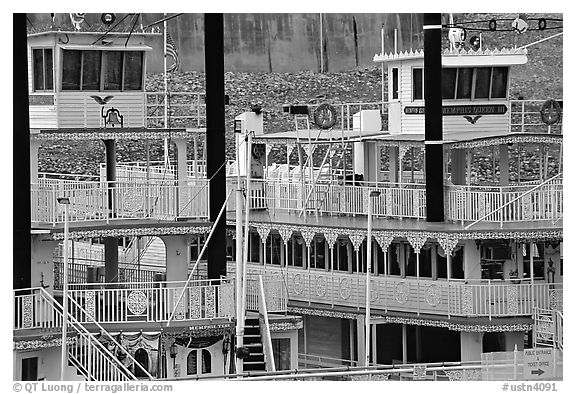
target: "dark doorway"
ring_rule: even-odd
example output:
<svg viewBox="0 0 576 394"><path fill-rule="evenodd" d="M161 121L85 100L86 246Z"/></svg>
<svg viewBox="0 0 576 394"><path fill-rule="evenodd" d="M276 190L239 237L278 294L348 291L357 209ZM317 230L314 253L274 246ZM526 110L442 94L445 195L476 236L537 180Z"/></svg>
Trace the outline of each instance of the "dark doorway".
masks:
<svg viewBox="0 0 576 394"><path fill-rule="evenodd" d="M134 357L137 362L147 371L148 371L149 365L149 360L148 353L145 349L139 348L135 353ZM137 365L135 365L135 373L134 373L136 377L147 377L146 372L141 368Z"/></svg>
<svg viewBox="0 0 576 394"><path fill-rule="evenodd" d="M22 358L22 381L38 381L38 357L32 357L30 358Z"/></svg>
<svg viewBox="0 0 576 394"><path fill-rule="evenodd" d="M482 345L483 349L483 353L497 352L504 351L504 334L497 332L488 332L483 335Z"/></svg>

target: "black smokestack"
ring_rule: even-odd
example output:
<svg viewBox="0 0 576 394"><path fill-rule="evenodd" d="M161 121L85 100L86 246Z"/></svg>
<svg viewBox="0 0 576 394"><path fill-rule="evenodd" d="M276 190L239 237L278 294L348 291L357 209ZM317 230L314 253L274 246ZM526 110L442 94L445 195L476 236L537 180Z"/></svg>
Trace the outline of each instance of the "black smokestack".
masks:
<svg viewBox="0 0 576 394"><path fill-rule="evenodd" d="M207 177L210 179L209 192L210 205L209 220L214 223L225 200L226 192L225 161L225 112L224 67L224 31L223 14L207 13L204 17L205 74L206 82L206 113L207 119L206 142ZM217 223L208 249L208 279L219 279L221 275L226 275L226 249L222 246L226 244L225 216Z"/></svg>
<svg viewBox="0 0 576 394"><path fill-rule="evenodd" d="M425 150L426 194L426 205L427 209L426 218L427 222L444 222L443 160L443 152L442 107L441 84L442 76L441 53L441 13L425 13L424 18L424 87L425 109Z"/></svg>

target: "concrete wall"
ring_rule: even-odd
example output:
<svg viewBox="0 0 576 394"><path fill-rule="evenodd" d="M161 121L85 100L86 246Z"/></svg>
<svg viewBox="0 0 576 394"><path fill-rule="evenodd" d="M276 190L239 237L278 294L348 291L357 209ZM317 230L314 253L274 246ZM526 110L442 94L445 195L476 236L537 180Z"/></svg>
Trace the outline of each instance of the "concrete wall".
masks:
<svg viewBox="0 0 576 394"><path fill-rule="evenodd" d="M320 71L320 14L224 14L225 70L232 71L292 72L302 70ZM372 58L376 52L381 52L381 25L386 25L385 49L391 52L394 44L394 29L398 29L398 50L410 49L411 43L414 48L422 48L422 14L323 14L324 71L341 71L360 66L374 65ZM184 14L167 22L169 32L175 43L181 58L181 71L202 71L204 67L204 14ZM150 43L155 49L147 64L148 72L162 72L162 40L159 36ZM48 28L51 23L50 13L38 14L28 14L30 24L36 31ZM95 31L100 24L100 14L87 14L81 29ZM72 30L69 14L60 13L55 16L54 26ZM150 24L163 18L163 14L143 14L136 26ZM132 16L125 19L117 30L129 31L134 22ZM126 14L117 14L117 24Z"/></svg>

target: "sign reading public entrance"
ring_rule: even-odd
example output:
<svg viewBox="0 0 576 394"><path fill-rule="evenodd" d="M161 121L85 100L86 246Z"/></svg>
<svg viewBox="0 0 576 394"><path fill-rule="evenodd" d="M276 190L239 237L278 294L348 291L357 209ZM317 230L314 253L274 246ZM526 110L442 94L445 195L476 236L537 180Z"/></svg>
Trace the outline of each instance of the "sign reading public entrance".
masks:
<svg viewBox="0 0 576 394"><path fill-rule="evenodd" d="M504 115L507 111L507 106L502 104L498 105L462 105L442 106L442 112L443 116L479 115ZM424 106L406 106L404 109L404 113L408 115L423 115L425 112Z"/></svg>
<svg viewBox="0 0 576 394"><path fill-rule="evenodd" d="M554 377L554 366L553 353L554 349L550 348L537 348L533 349L524 349L524 378L527 380L546 380Z"/></svg>

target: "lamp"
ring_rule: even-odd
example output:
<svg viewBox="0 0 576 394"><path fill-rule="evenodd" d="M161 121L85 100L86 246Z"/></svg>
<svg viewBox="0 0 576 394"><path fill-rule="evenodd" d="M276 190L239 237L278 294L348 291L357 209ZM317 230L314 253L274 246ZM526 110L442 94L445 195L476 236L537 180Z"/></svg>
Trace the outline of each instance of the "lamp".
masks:
<svg viewBox="0 0 576 394"><path fill-rule="evenodd" d="M178 352L176 344L176 342L173 342L169 349L171 358L175 358L176 357Z"/></svg>

